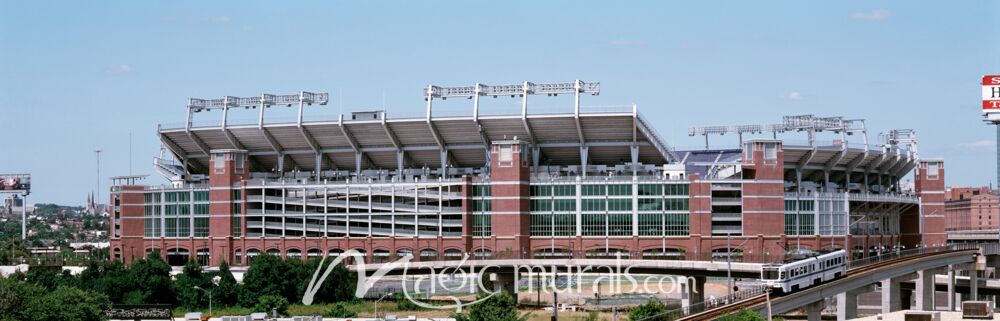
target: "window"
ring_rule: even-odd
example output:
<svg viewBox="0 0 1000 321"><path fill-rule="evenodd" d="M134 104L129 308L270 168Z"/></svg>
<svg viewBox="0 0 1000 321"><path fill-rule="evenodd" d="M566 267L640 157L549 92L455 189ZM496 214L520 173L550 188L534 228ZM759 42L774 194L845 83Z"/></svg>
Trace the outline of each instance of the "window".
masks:
<svg viewBox="0 0 1000 321"><path fill-rule="evenodd" d="M631 214L609 214L608 217L608 236L628 236L632 235L632 229Z"/></svg>
<svg viewBox="0 0 1000 321"><path fill-rule="evenodd" d="M209 218L194 218L194 237L208 237L209 233Z"/></svg>
<svg viewBox="0 0 1000 321"><path fill-rule="evenodd" d="M238 216L233 216L231 222L232 220L232 228L231 232L233 237L238 237L242 236L242 218Z"/></svg>
<svg viewBox="0 0 1000 321"><path fill-rule="evenodd" d="M582 199L582 211L598 212L602 212L606 211L606 199Z"/></svg>
<svg viewBox="0 0 1000 321"><path fill-rule="evenodd" d="M535 212L547 212L552 210L552 201L547 199L533 199L529 201L529 210Z"/></svg>
<svg viewBox="0 0 1000 321"><path fill-rule="evenodd" d="M472 210L475 212L488 212L492 211L491 202L491 200L472 200Z"/></svg>
<svg viewBox="0 0 1000 321"><path fill-rule="evenodd" d="M487 214L472 214L472 221L473 236L479 236L486 237L491 235L491 215Z"/></svg>
<svg viewBox="0 0 1000 321"><path fill-rule="evenodd" d="M668 184L665 188L666 195L674 195L678 196L682 195L686 196L689 195L689 184Z"/></svg>
<svg viewBox="0 0 1000 321"><path fill-rule="evenodd" d="M475 185L473 186L472 187L472 196L475 197L480 197L491 196L491 185Z"/></svg>
<svg viewBox="0 0 1000 321"><path fill-rule="evenodd" d="M555 185L557 186L553 186L553 190L554 196L575 196L576 194L576 189L575 185Z"/></svg>
<svg viewBox="0 0 1000 321"><path fill-rule="evenodd" d="M663 194L663 185L655 184L643 184L639 185L639 189L638 194L641 195L653 195L658 196Z"/></svg>
<svg viewBox="0 0 1000 321"><path fill-rule="evenodd" d="M576 206L575 199L556 199L553 203L553 211L576 211Z"/></svg>
<svg viewBox="0 0 1000 321"><path fill-rule="evenodd" d="M638 200L639 204L639 211L663 211L663 200L659 198L642 198Z"/></svg>
<svg viewBox="0 0 1000 321"><path fill-rule="evenodd" d="M587 196L606 196L606 185L582 185L581 187L582 191L582 195Z"/></svg>
<svg viewBox="0 0 1000 321"><path fill-rule="evenodd" d="M632 196L632 185L620 184L614 185L608 185L608 195L617 196Z"/></svg>
<svg viewBox="0 0 1000 321"><path fill-rule="evenodd" d="M530 195L533 196L551 196L552 194L552 186L545 186L533 185L535 186L530 186Z"/></svg>
<svg viewBox="0 0 1000 321"><path fill-rule="evenodd" d="M639 235L646 236L660 236L664 234L664 214L639 214Z"/></svg>
<svg viewBox="0 0 1000 321"><path fill-rule="evenodd" d="M606 215L602 214L582 214L582 232L583 236L604 236L606 224L605 223Z"/></svg>
<svg viewBox="0 0 1000 321"><path fill-rule="evenodd" d="M194 194L194 198L196 202L205 202L209 201L209 192L207 191L195 191Z"/></svg>
<svg viewBox="0 0 1000 321"><path fill-rule="evenodd" d="M632 199L608 199L608 211L632 211Z"/></svg>

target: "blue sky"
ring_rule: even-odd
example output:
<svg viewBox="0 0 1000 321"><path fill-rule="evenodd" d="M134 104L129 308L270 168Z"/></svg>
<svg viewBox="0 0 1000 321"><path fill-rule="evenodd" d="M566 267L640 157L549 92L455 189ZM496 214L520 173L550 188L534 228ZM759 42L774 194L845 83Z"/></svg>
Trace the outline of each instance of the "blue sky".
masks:
<svg viewBox="0 0 1000 321"><path fill-rule="evenodd" d="M390 116L423 112L422 89L429 84L454 85L585 80L602 82L601 96L585 98L583 105L615 105L636 103L664 138L678 147L697 147L702 139L685 136L689 126L718 124L773 123L789 113L865 118L873 134L891 128L913 128L919 132L921 158L945 158L949 185L986 185L995 177L995 131L981 122L979 78L984 74L1000 73L1000 39L996 32L1000 1L949 2L944 6L907 1L767 2L638 2L625 5L609 2L554 1L458 2L419 1L309 2L245 1L74 2L0 1L0 113L4 134L0 140L0 172L32 172L34 188L30 201L80 205L97 184L94 149L102 149L102 190L108 188L106 177L129 174L129 132L133 133L133 174L152 174L150 183L165 183L152 169L151 158L159 152L156 124L184 122L187 97L249 96L265 92L329 91L334 103L308 111L313 116L341 113L338 93L343 90L343 112L387 108ZM572 108L569 99L539 97L530 107ZM465 101L440 104L447 113L471 108ZM516 110L517 101L497 99L491 108ZM199 114L198 120L216 120L220 114ZM231 116L252 119L252 112Z"/></svg>

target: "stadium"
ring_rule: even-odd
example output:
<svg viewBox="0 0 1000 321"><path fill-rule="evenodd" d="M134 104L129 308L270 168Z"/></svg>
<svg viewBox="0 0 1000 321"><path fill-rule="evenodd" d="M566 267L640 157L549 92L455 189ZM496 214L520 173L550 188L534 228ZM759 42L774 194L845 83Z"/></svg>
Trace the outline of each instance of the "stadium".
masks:
<svg viewBox="0 0 1000 321"><path fill-rule="evenodd" d="M426 115L396 118L384 111L357 112L334 119L308 119L302 111L308 105L329 103L327 93L304 93L189 100L187 122L181 126L159 126L157 133L165 152L154 159L154 167L172 183L166 186L143 186L139 176L116 177L112 189L111 257L127 263L156 250L174 266L196 257L204 265L246 265L249 258L264 254L303 259L338 255L352 249L365 253L367 262L385 262L408 254L421 261L472 259L603 258L702 260L728 257L741 262L773 261L797 249L849 248L853 257L864 257L889 248L944 244L944 162L918 158L916 132L902 129L884 131L871 142L864 120L806 115L786 116L772 124L690 127L690 136L705 136L705 149L676 150L657 133L652 119L645 118L635 106L595 109L580 108L581 96L600 94L600 83L576 82L451 87L429 86L424 90ZM574 103L563 110L535 112L527 104L531 95L572 95ZM521 100L520 114L480 113L480 97L508 97ZM435 100L468 99L472 105L466 115L435 115ZM270 121L265 112L276 106L299 108L295 121ZM710 136L728 135L739 140L731 149L708 148ZM222 122L206 124L193 121L196 112L221 110ZM227 122L230 112L256 113L257 123ZM902 181L913 172L912 187ZM821 142L820 134L837 138Z"/></svg>

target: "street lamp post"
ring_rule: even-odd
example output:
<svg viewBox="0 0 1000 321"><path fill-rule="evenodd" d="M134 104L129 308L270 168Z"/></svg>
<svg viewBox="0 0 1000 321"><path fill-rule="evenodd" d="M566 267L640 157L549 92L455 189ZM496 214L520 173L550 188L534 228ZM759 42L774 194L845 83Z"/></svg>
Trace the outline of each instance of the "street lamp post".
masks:
<svg viewBox="0 0 1000 321"><path fill-rule="evenodd" d="M209 296L209 315L213 315L212 296L212 291L204 289L198 286L193 286L194 289L200 290L206 292ZM221 276L216 276L211 279L212 284L216 286L217 287L221 280Z"/></svg>
<svg viewBox="0 0 1000 321"><path fill-rule="evenodd" d="M212 292L204 289L198 286L193 286L194 289L200 290L206 292L209 296L209 306L210 312L209 310L209 315L212 315L213 313L212 302Z"/></svg>
<svg viewBox="0 0 1000 321"><path fill-rule="evenodd" d="M374 309L375 319L377 319L379 318L378 309L378 303L382 301L382 300L390 295L394 294L390 292L383 295L374 303Z"/></svg>

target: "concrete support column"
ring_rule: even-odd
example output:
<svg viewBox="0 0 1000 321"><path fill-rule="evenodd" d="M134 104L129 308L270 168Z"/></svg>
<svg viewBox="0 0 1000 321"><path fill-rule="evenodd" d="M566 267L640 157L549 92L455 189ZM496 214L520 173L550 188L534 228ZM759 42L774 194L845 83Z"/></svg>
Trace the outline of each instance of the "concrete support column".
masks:
<svg viewBox="0 0 1000 321"><path fill-rule="evenodd" d="M950 265L949 264L947 274L947 311L956 311L956 306L957 300L955 288L955 273L954 266Z"/></svg>
<svg viewBox="0 0 1000 321"><path fill-rule="evenodd" d="M915 283L915 287L914 296L916 300L915 310L930 311L934 311L934 303L935 281L934 279L936 270L924 270L917 272L918 276Z"/></svg>
<svg viewBox="0 0 1000 321"><path fill-rule="evenodd" d="M810 303L803 307L807 315L808 321L821 321L822 311L825 306L825 301L820 301Z"/></svg>
<svg viewBox="0 0 1000 321"><path fill-rule="evenodd" d="M857 318L858 317L857 306L857 298L859 293L855 291L849 291L836 295L837 305L837 321L844 321Z"/></svg>
<svg viewBox="0 0 1000 321"><path fill-rule="evenodd" d="M899 280L893 279L886 279L881 281L881 296L882 314L886 314L900 310L902 306L901 299L902 294L900 290L900 284Z"/></svg>
<svg viewBox="0 0 1000 321"><path fill-rule="evenodd" d="M978 271L974 269L969 271L970 276L969 281L970 293L969 300L974 301L978 300Z"/></svg>
<svg viewBox="0 0 1000 321"><path fill-rule="evenodd" d="M517 303L517 288L515 274L513 273L492 273L491 276L491 280L493 283L495 293L501 291L506 293L512 297Z"/></svg>
<svg viewBox="0 0 1000 321"><path fill-rule="evenodd" d="M692 277L684 277L680 278L681 286L681 304L683 309L690 309L692 305L696 305L695 309L700 310L701 306L696 306L704 302L704 288L706 281L706 277L700 276L696 276Z"/></svg>

